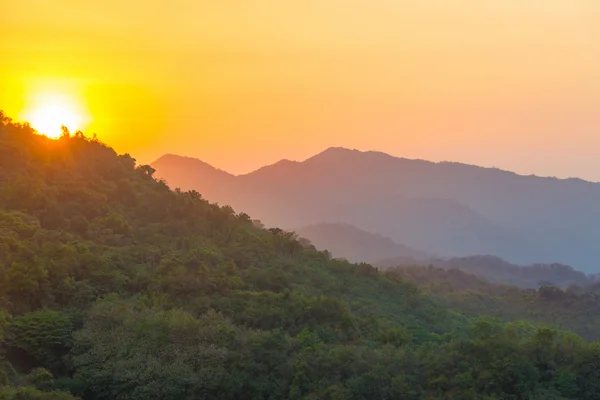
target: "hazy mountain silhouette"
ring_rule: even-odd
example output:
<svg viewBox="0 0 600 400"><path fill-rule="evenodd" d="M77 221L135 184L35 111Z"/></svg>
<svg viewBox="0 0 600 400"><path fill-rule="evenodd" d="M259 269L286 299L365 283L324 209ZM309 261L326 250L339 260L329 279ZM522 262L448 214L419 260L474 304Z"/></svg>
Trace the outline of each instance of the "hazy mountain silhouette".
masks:
<svg viewBox="0 0 600 400"><path fill-rule="evenodd" d="M170 186L189 190L202 188L202 191L206 198L212 199L226 195L226 190L233 183L235 176L214 167L200 160L189 157L184 157L170 154L166 154L161 157L152 164L153 168L161 172L157 175L168 178Z"/></svg>
<svg viewBox="0 0 600 400"><path fill-rule="evenodd" d="M475 254L493 254L521 264L540 262L559 262L589 271L598 271L600 255L600 185L577 179L561 179L519 175L502 170L448 162L435 163L427 161L398 158L379 152L330 148L302 162L283 160L245 175L234 176L196 160L174 156L163 157L153 164L157 175L165 179L171 186L197 190L210 200L229 205L259 218L268 226L296 227L327 222L344 222L365 230L387 236L398 243L445 256L465 256Z"/></svg>
<svg viewBox="0 0 600 400"><path fill-rule="evenodd" d="M569 266L555 263L551 264L535 264L523 266L510 263L503 259L494 256L476 255L478 256L461 257L445 259L439 258L432 258L426 261L426 265L448 270L457 269L474 275L494 283L504 283L526 288L537 288L543 285L549 285L566 288L572 285L586 286L597 282L597 276L588 275ZM411 260L404 257L397 257L374 262L375 266L386 269L400 267L410 267L424 264L421 260Z"/></svg>
<svg viewBox="0 0 600 400"><path fill-rule="evenodd" d="M293 229L298 235L307 239L319 250L329 250L334 257L345 258L352 262L371 262L386 258L392 258L397 261L401 260L413 264L417 260L429 260L432 256L422 251L417 250L405 245L399 244L384 236L367 232L349 224L341 223L323 223Z"/></svg>
<svg viewBox="0 0 600 400"><path fill-rule="evenodd" d="M518 286L524 288L537 288L543 285L551 285L566 288L572 285L586 286L596 282L597 278L576 270L569 266L555 263L551 264L535 264L523 266L510 263L503 259L495 256L477 255L465 257L447 258L440 258L432 255L395 242L387 237L370 233L348 224L342 223L322 223L298 228L294 230L300 236L310 240L315 247L320 250L329 250L334 257L345 258L353 262L367 262L384 269L413 266L432 266L448 270L457 269L494 283L504 283Z"/></svg>

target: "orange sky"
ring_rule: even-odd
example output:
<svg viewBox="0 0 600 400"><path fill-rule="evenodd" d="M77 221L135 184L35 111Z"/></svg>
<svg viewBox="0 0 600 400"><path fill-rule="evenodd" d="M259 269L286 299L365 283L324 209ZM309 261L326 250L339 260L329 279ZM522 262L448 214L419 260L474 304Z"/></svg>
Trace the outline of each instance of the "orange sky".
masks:
<svg viewBox="0 0 600 400"><path fill-rule="evenodd" d="M78 0L0 0L0 109L19 119L31 98L47 90L62 91L75 98L90 115L86 132L94 133L121 152L130 152L142 162L149 162L166 152L194 156L234 173L245 172L282 158L303 159L329 146L382 150L398 156L436 160L453 160L542 175L577 176L600 181L600 1L596 0L240 0L100 1Z"/></svg>

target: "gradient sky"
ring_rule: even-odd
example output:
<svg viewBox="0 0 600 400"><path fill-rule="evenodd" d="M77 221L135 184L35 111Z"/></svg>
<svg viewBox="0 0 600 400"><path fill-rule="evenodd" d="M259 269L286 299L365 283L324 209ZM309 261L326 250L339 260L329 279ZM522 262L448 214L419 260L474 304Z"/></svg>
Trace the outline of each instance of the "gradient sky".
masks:
<svg viewBox="0 0 600 400"><path fill-rule="evenodd" d="M0 0L0 109L18 118L32 96L47 90L66 91L88 110L91 121L84 131L98 136L121 152L129 152L143 162L149 162L166 152L193 156L234 173L242 173L283 158L303 159L331 145L381 151L402 157L458 161L541 175L578 176L600 182L600 0L218 0L123 1L119 0Z"/></svg>

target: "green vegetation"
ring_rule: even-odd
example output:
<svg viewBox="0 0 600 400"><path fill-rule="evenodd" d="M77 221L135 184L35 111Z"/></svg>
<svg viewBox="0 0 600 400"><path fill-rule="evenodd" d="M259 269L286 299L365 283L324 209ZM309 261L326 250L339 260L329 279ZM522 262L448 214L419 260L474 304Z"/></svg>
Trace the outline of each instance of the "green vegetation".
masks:
<svg viewBox="0 0 600 400"><path fill-rule="evenodd" d="M520 322L507 323L485 318L471 318L451 310L399 274L381 272L367 264L353 264L331 258L285 230L257 228L248 215L207 202L198 192L171 191L166 184L153 178L153 169L78 133L66 133L56 141L37 135L29 126L16 124L0 113L0 332L2 339L1 399L252 399L600 399L600 345L587 343L575 334Z"/></svg>
<svg viewBox="0 0 600 400"><path fill-rule="evenodd" d="M457 269L448 270L431 267L404 267L388 270L388 274L411 281L449 307L459 309L464 313L471 316L488 315L497 317L507 321L523 319L571 330L582 336L586 340L594 341L600 339L600 285L594 284L583 287L573 285L566 289L548 285L541 286L537 289L523 289L508 284L492 283Z"/></svg>

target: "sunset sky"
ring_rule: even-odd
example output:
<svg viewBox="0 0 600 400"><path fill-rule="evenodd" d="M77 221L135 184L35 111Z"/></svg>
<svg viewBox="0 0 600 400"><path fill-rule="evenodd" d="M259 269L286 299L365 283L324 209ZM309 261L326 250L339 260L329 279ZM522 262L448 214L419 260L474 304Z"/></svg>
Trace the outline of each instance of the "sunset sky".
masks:
<svg viewBox="0 0 600 400"><path fill-rule="evenodd" d="M464 162L541 175L578 176L600 182L600 0L219 0L124 1L120 0L0 0L0 108L16 119L26 119L44 98L59 99L76 111L76 124L123 152L129 152L141 162L150 162L166 152L192 156L234 173L243 173L283 158L303 159L330 146L384 151L397 156Z"/></svg>

